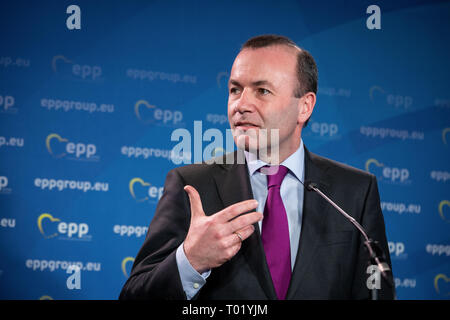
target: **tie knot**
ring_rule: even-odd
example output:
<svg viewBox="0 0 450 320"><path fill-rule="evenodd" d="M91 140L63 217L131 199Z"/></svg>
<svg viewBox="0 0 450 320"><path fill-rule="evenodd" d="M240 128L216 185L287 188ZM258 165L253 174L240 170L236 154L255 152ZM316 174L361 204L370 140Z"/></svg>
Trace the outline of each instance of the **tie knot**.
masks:
<svg viewBox="0 0 450 320"><path fill-rule="evenodd" d="M282 165L277 165L275 166L270 166L264 167L264 172L267 176L268 189L269 188L275 186L276 186L280 187L282 182L286 175L288 171L288 168Z"/></svg>

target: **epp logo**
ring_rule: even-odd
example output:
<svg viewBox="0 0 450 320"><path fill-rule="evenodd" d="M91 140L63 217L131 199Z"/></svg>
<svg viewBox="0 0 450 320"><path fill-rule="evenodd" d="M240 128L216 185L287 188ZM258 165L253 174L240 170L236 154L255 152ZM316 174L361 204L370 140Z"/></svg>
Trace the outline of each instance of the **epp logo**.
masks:
<svg viewBox="0 0 450 320"><path fill-rule="evenodd" d="M446 276L447 275L440 273L442 274L437 274L434 279L434 286L437 293L440 294L447 296L449 296L450 294L449 286L448 285L450 281L450 278ZM447 290L440 290L445 286L446 286Z"/></svg>
<svg viewBox="0 0 450 320"><path fill-rule="evenodd" d="M156 201L160 199L162 195L164 187L159 187L153 186L149 183L140 178L137 177L130 180L129 185L129 189L130 193L134 199L138 202L143 202L148 200L152 201ZM147 192L142 191L148 187ZM136 182L138 185L138 187L135 187Z"/></svg>
<svg viewBox="0 0 450 320"><path fill-rule="evenodd" d="M227 86L227 81L229 77L229 73L225 71L223 72L219 72L216 77L216 80L218 88L221 88L222 86L222 79L224 78L226 79L224 83L225 83L225 86Z"/></svg>
<svg viewBox="0 0 450 320"><path fill-rule="evenodd" d="M394 183L400 183L405 184L409 182L410 173L408 169L404 168L389 167L384 165L384 164L379 162L377 159L371 158L366 161L365 166L366 171L376 175L382 180ZM382 168L380 176L375 173L377 170L370 169L375 167Z"/></svg>
<svg viewBox="0 0 450 320"><path fill-rule="evenodd" d="M372 103L376 104L379 99L388 105L393 106L396 108L401 108L408 109L413 103L413 99L411 96L407 96L391 94L386 94L385 90L382 87L374 85L369 90L369 96Z"/></svg>
<svg viewBox="0 0 450 320"><path fill-rule="evenodd" d="M0 192L8 191L7 190L8 182L8 178L5 176L0 176Z"/></svg>
<svg viewBox="0 0 450 320"><path fill-rule="evenodd" d="M450 201L446 200L442 200L439 204L438 209L439 214L442 219L443 220L448 223L450 222L450 220L447 219L444 213L444 208L445 206L450 207Z"/></svg>
<svg viewBox="0 0 450 320"><path fill-rule="evenodd" d="M11 110L7 110L13 107L15 103L15 98L12 96L4 96L0 95L0 107L2 107L2 105L5 112L12 111L12 108Z"/></svg>
<svg viewBox="0 0 450 320"><path fill-rule="evenodd" d="M123 273L126 278L130 277L129 276L129 272L127 272L127 270L128 268L131 272L131 267L129 269L127 266L131 261L131 265L134 263L135 259L136 258L131 257L127 257L122 260L121 267Z"/></svg>
<svg viewBox="0 0 450 320"><path fill-rule="evenodd" d="M153 123L161 125L170 126L174 126L182 124L181 121L183 119L183 115L181 111L175 111L164 109L166 110L160 109L153 105L151 105L145 100L140 100L135 103L134 110L137 118L144 123L147 124ZM143 105L144 109L141 111Z"/></svg>
<svg viewBox="0 0 450 320"><path fill-rule="evenodd" d="M450 130L450 127L443 129L442 134L442 140L445 145L447 145L447 140L446 136L448 132L449 134Z"/></svg>
<svg viewBox="0 0 450 320"><path fill-rule="evenodd" d="M403 242L388 242L388 244L389 252L392 258L403 259L407 258L407 254L405 252L405 246Z"/></svg>
<svg viewBox="0 0 450 320"><path fill-rule="evenodd" d="M102 74L102 69L100 66L88 65L80 65L75 63L71 60L62 55L57 55L53 57L51 65L53 70L55 74L59 74L60 71L72 74L76 78L80 78L84 80L99 80ZM70 67L70 70L67 70L67 67Z"/></svg>
<svg viewBox="0 0 450 320"><path fill-rule="evenodd" d="M61 158L69 154L74 156L73 159L79 160L83 159L92 160L98 160L98 156L96 154L97 149L94 144L90 144L69 142L67 138L62 138L59 134L53 133L46 136L46 147L48 151L53 157L57 158Z"/></svg>
<svg viewBox="0 0 450 320"><path fill-rule="evenodd" d="M85 223L81 223L69 222L70 223L63 222L58 218L53 217L50 213L43 213L38 217L37 221L37 225L40 232L46 239L54 238L58 236L67 235L66 239L76 239L90 240L90 236L87 235L89 230L89 226ZM58 221L56 229L54 232L44 232L44 225L46 226L45 229L51 229L51 224ZM50 222L50 224L44 222L48 219Z"/></svg>
<svg viewBox="0 0 450 320"><path fill-rule="evenodd" d="M332 138L332 137L336 138L339 136L335 135L338 133L338 125L334 123L329 123L323 122L321 123L312 121L310 126L311 132L317 134L321 137Z"/></svg>

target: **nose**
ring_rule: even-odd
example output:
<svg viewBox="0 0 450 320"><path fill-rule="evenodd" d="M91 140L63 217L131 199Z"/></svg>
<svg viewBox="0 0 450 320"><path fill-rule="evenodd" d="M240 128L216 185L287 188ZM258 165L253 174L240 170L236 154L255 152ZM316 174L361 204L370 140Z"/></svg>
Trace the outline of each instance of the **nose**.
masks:
<svg viewBox="0 0 450 320"><path fill-rule="evenodd" d="M253 112L255 108L255 106L251 92L248 88L244 88L239 98L235 103L235 112L237 112L241 114L248 112Z"/></svg>

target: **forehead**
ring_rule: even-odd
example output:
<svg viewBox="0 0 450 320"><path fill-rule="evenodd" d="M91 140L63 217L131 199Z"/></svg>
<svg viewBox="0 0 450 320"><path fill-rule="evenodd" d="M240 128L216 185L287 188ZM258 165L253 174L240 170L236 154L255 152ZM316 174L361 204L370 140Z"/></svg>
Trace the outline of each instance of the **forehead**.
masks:
<svg viewBox="0 0 450 320"><path fill-rule="evenodd" d="M251 48L243 49L238 55L235 60L232 68L230 78L234 80L243 81L252 81L267 80L272 82L295 81L296 79L296 75L297 57L298 49L279 45L255 49Z"/></svg>

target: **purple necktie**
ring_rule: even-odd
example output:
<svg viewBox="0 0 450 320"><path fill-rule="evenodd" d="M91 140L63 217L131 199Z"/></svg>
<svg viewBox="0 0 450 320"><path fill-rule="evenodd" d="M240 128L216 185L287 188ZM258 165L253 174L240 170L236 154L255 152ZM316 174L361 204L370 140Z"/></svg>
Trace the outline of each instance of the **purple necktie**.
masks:
<svg viewBox="0 0 450 320"><path fill-rule="evenodd" d="M272 166L270 167L264 167L260 170L267 175L268 194L264 210L264 216L262 224L262 241L264 248L269 269L278 299L285 299L291 277L291 266L290 243L288 222L286 211L280 193L280 187L282 182L288 171L285 166Z"/></svg>

